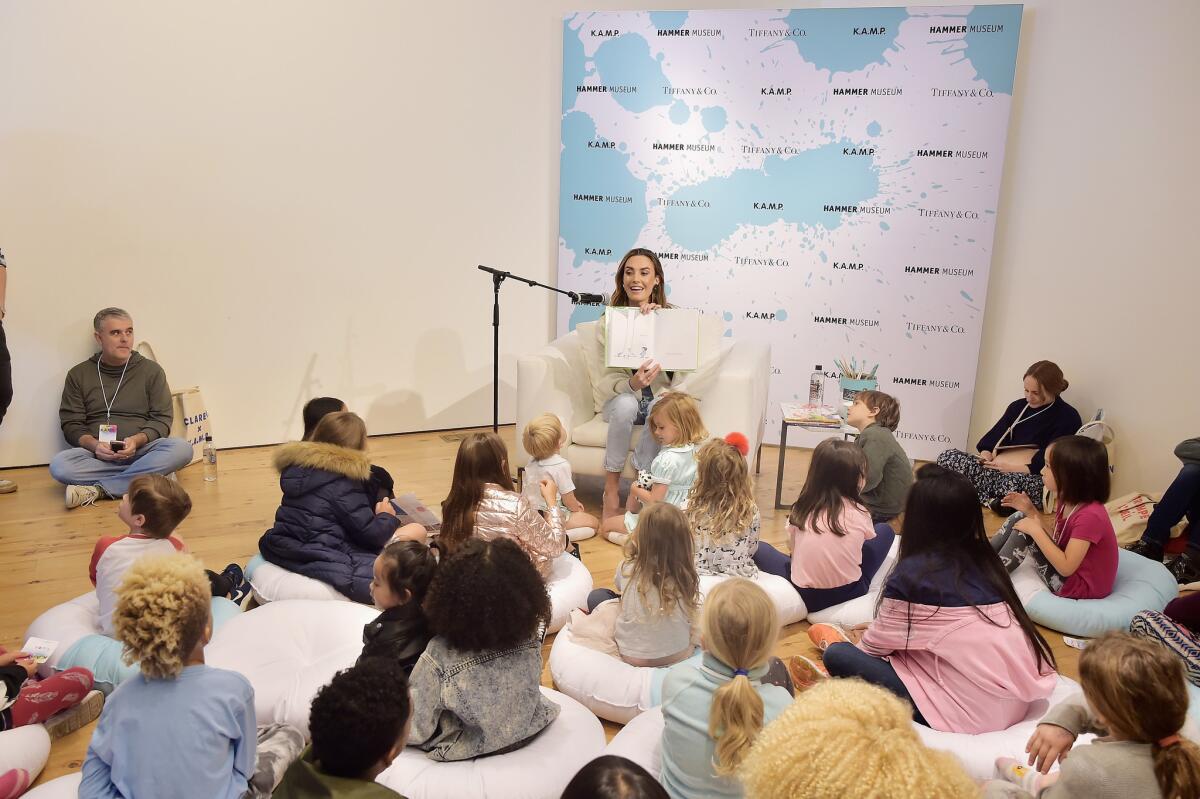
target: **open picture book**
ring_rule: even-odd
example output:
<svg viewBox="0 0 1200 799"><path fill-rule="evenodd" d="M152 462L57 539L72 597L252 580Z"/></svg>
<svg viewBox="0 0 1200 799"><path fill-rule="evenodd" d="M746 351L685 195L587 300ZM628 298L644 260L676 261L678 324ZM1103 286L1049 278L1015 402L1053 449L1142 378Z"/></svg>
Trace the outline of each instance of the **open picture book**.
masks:
<svg viewBox="0 0 1200 799"><path fill-rule="evenodd" d="M637 308L608 307L605 313L606 366L612 367L636 369L648 360L654 360L666 371L692 371L697 368L699 357L699 332L700 312L693 309L660 309L644 314Z"/></svg>

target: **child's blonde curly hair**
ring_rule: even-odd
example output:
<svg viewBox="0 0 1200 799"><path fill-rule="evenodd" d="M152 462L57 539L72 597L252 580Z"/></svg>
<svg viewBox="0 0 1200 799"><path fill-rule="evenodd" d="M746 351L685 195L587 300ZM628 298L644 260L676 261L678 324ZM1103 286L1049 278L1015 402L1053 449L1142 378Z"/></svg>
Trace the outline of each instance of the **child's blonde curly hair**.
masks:
<svg viewBox="0 0 1200 799"><path fill-rule="evenodd" d="M802 796L811 799L844 799L848 797L887 797L891 799L955 799L979 796L979 789L951 754L926 748L913 728L911 707L888 691L857 679L827 679L810 689L758 735L739 772L747 799L779 799Z"/></svg>
<svg viewBox="0 0 1200 799"><path fill-rule="evenodd" d="M141 672L148 678L169 679L177 677L183 670L185 661L204 634L210 622L211 585L200 563L190 555L178 554L166 556L150 556L139 559L125 574L117 592L117 601L112 617L116 639L123 643L123 659L128 664L140 663Z"/></svg>

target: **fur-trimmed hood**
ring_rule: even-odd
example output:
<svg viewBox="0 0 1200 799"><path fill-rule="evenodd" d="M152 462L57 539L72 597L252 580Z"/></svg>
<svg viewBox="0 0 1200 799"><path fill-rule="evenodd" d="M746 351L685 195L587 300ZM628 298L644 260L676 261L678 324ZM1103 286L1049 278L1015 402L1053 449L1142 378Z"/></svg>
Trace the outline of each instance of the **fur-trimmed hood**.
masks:
<svg viewBox="0 0 1200 799"><path fill-rule="evenodd" d="M274 466L281 473L291 467L328 472L357 481L365 481L370 477L371 465L366 453L360 451L326 443L301 441L284 444L274 454Z"/></svg>

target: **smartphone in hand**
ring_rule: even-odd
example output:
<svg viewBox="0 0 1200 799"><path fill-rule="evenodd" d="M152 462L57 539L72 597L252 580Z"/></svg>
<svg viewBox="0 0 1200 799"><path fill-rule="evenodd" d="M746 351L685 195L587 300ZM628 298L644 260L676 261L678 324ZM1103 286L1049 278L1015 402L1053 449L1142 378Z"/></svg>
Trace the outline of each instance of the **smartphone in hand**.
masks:
<svg viewBox="0 0 1200 799"><path fill-rule="evenodd" d="M109 448L115 452L123 450L125 446L125 442L121 440L116 440L109 443Z"/></svg>

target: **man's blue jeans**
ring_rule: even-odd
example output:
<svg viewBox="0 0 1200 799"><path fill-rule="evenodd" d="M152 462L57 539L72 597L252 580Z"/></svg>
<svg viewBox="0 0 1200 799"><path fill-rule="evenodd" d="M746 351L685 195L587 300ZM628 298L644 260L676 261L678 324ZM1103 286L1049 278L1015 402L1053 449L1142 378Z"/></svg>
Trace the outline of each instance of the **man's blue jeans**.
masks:
<svg viewBox="0 0 1200 799"><path fill-rule="evenodd" d="M68 485L96 485L112 498L118 498L127 492L130 482L136 477L146 474L167 474L177 471L190 463L193 456L193 446L181 438L160 438L138 449L131 461L123 462L107 462L96 458L94 454L85 448L77 447L62 451L55 455L49 466L52 477L59 482Z"/></svg>

